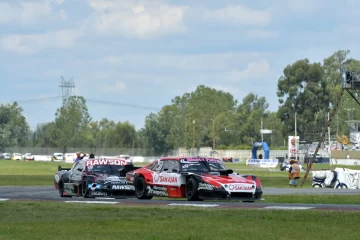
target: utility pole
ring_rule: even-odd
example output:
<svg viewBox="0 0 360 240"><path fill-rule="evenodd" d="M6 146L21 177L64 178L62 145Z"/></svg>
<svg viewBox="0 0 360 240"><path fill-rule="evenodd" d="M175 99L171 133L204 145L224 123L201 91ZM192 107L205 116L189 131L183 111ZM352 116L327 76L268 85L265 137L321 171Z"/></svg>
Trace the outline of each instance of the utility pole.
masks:
<svg viewBox="0 0 360 240"><path fill-rule="evenodd" d="M212 133L213 143L213 150L215 150L215 119L211 119L213 123Z"/></svg>
<svg viewBox="0 0 360 240"><path fill-rule="evenodd" d="M69 97L74 95L75 90L75 86L72 77L71 79L67 81L61 75L61 85L59 86L61 89L61 93L63 101L63 102Z"/></svg>
<svg viewBox="0 0 360 240"><path fill-rule="evenodd" d="M195 130L196 132L195 126L195 122L197 121L193 120L192 124L193 122L193 140L192 147L194 150L195 146L196 133Z"/></svg>
<svg viewBox="0 0 360 240"><path fill-rule="evenodd" d="M329 143L328 148L328 153L330 157L330 166L331 164L331 144L330 140L331 142L330 135L331 135L330 132L330 124L328 124L328 139ZM330 120L330 114L328 111L328 123Z"/></svg>
<svg viewBox="0 0 360 240"><path fill-rule="evenodd" d="M263 129L263 119L261 116L261 130ZM261 138L262 143L263 141L263 131L261 131Z"/></svg>
<svg viewBox="0 0 360 240"><path fill-rule="evenodd" d="M297 121L296 123L297 119L297 112L295 112L295 150L296 148L295 153L295 159L297 160L298 145L298 142L296 136L297 138Z"/></svg>

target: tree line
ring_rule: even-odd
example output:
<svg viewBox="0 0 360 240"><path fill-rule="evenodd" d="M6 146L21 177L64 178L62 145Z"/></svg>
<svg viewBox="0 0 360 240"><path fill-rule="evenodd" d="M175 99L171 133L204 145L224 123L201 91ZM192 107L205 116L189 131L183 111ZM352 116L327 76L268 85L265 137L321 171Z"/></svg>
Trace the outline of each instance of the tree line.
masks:
<svg viewBox="0 0 360 240"><path fill-rule="evenodd" d="M296 118L297 133L301 139L313 141L319 140L321 133L326 125L328 114L336 103L343 80L340 72L344 67L349 70L360 69L360 61L348 57L350 50L339 50L327 58L321 63L312 63L307 59L298 60L284 68L282 76L278 79L277 92L279 107L276 112L269 111L269 105L265 97L250 93L239 102L231 93L200 85L192 92L177 96L167 105L163 106L159 112L153 112L146 116L144 127L137 131L134 125L129 122L115 122L106 118L99 121L93 121L88 111L85 98L78 96L73 96L66 99L61 107L56 110L54 121L40 124L32 132L23 114L23 108L16 103L0 104L0 151L6 147L16 146L39 147L61 147L65 153L67 148L74 147L95 149L100 148L143 148L155 154L166 154L169 150L179 148L191 148L210 147L214 149L250 149L253 142L261 141L262 137L260 131L261 127L272 130L272 134L267 134L263 136L272 148L280 148L286 146L287 136L294 135ZM348 95L344 95L336 116L337 120L331 122L332 134L348 135L349 131L345 120L358 120L360 112L356 102ZM351 119L346 109L354 109Z"/></svg>

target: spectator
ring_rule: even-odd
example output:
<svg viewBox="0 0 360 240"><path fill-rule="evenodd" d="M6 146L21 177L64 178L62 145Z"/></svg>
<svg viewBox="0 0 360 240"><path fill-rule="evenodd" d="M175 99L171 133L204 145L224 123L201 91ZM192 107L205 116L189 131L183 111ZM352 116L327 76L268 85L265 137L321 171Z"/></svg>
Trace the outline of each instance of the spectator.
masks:
<svg viewBox="0 0 360 240"><path fill-rule="evenodd" d="M298 181L298 180L300 177L300 168L298 164L297 165L298 160L290 160L290 163L291 165L289 169L289 178L290 182L289 183L290 187L297 187Z"/></svg>
<svg viewBox="0 0 360 240"><path fill-rule="evenodd" d="M92 152L89 157L91 159L95 158L95 156Z"/></svg>
<svg viewBox="0 0 360 240"><path fill-rule="evenodd" d="M86 153L81 152L77 152L76 154L77 156L75 160L74 159L74 163L76 163L84 158L85 154ZM82 153L82 157L81 155Z"/></svg>

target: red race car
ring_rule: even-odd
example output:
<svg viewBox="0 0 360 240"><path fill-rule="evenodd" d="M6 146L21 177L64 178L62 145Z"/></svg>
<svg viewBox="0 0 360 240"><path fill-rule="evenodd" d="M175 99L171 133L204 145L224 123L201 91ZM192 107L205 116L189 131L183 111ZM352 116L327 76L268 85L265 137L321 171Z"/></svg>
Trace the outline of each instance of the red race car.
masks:
<svg viewBox="0 0 360 240"><path fill-rule="evenodd" d="M200 157L164 157L146 166L127 173L126 176L127 184L135 186L135 193L138 199L150 199L154 196L164 196L172 198L186 198L190 201L194 201L208 199L237 199L249 202L253 202L261 199L263 192L260 179L252 175L240 175L225 167L221 159Z"/></svg>

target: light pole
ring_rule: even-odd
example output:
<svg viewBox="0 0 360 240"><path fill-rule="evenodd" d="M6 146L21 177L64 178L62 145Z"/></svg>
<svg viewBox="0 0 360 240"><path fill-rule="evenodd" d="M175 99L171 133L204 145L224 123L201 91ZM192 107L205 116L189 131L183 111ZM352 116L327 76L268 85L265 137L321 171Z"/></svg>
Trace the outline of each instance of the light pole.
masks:
<svg viewBox="0 0 360 240"><path fill-rule="evenodd" d="M263 120L261 116L261 130L263 129ZM261 138L262 143L263 141L263 131L261 131Z"/></svg>
<svg viewBox="0 0 360 240"><path fill-rule="evenodd" d="M297 160L298 145L298 142L296 136L297 138L297 113L295 110L295 159Z"/></svg>

